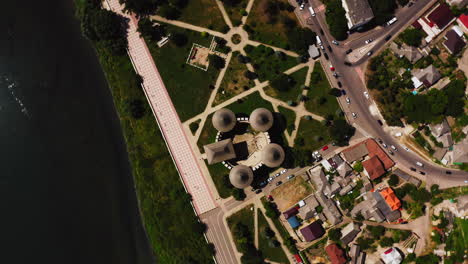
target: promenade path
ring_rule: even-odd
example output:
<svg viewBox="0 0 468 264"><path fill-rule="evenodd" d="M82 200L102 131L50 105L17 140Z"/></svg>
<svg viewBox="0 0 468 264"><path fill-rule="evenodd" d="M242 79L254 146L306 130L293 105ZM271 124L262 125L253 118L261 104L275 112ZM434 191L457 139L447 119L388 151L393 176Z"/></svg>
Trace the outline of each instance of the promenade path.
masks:
<svg viewBox="0 0 468 264"><path fill-rule="evenodd" d="M135 17L123 12L123 7L118 0L107 0L107 3L112 11L129 18L128 43L128 53L135 69L143 78L143 88L153 112L167 145L185 188L192 197L192 202L198 216L217 207L206 182L185 134L180 120L156 66L146 44L137 31L137 21Z"/></svg>

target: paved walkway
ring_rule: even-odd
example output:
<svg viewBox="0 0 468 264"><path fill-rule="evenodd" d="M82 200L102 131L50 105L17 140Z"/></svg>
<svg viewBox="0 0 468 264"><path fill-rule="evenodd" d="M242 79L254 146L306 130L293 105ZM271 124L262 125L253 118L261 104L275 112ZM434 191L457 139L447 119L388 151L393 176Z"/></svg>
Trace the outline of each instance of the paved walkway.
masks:
<svg viewBox="0 0 468 264"><path fill-rule="evenodd" d="M137 22L136 18L123 12L123 7L118 0L107 0L109 7L115 12L129 18L128 43L128 53L132 61L136 71L143 77L143 84L144 90L157 122L159 126L168 148L175 163L184 186L193 199L193 205L197 214L201 214L217 207L203 176L185 134L177 113L168 94L165 86L145 42L137 31Z"/></svg>

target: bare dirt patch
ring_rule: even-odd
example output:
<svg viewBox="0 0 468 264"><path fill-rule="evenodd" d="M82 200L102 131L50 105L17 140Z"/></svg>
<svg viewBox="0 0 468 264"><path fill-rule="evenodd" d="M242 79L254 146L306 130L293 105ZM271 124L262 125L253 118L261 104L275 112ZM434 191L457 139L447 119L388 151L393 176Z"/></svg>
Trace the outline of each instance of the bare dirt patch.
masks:
<svg viewBox="0 0 468 264"><path fill-rule="evenodd" d="M189 55L187 62L191 65L198 67L206 71L208 69L209 63L209 59L208 59L210 52L209 48L196 44L194 44Z"/></svg>
<svg viewBox="0 0 468 264"><path fill-rule="evenodd" d="M290 208L298 202L307 196L312 193L313 190L311 185L305 181L302 177L297 176L291 180L285 182L285 183L274 189L271 193L280 211L284 211Z"/></svg>

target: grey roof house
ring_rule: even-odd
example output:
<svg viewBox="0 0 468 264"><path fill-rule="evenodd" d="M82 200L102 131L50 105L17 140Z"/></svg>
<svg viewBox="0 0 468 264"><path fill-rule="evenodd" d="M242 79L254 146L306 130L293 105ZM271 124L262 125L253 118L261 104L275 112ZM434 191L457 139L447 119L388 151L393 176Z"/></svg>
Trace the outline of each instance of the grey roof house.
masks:
<svg viewBox="0 0 468 264"><path fill-rule="evenodd" d="M236 154L234 150L233 144L231 138L223 140L217 142L206 145L203 146L209 165L214 164L223 161L230 160L236 158Z"/></svg>
<svg viewBox="0 0 468 264"><path fill-rule="evenodd" d="M423 54L415 47L410 46L405 44L403 44L400 46L394 42L390 43L390 48L396 56L401 57L399 58L405 57L413 64L423 57Z"/></svg>
<svg viewBox="0 0 468 264"><path fill-rule="evenodd" d="M320 56L320 52L316 45L309 45L308 52L309 56L313 59L315 59L319 57Z"/></svg>
<svg viewBox="0 0 468 264"><path fill-rule="evenodd" d="M446 39L443 43L443 44L448 51L452 54L456 54L460 52L464 47L466 44L462 37L459 36L454 30L450 30L444 37Z"/></svg>
<svg viewBox="0 0 468 264"><path fill-rule="evenodd" d="M423 84L427 87L429 87L436 83L441 77L441 75L437 68L435 67L432 64L427 67L423 69L413 71L413 76L416 78ZM419 87L414 87L417 88Z"/></svg>
<svg viewBox="0 0 468 264"><path fill-rule="evenodd" d="M355 29L367 23L373 19L374 15L372 10L367 0L342 0L342 5L346 12L346 17L349 30Z"/></svg>
<svg viewBox="0 0 468 264"><path fill-rule="evenodd" d="M354 239L361 230L358 224L351 222L351 223L345 226L341 231L342 234L341 239L344 245L347 245L354 240Z"/></svg>

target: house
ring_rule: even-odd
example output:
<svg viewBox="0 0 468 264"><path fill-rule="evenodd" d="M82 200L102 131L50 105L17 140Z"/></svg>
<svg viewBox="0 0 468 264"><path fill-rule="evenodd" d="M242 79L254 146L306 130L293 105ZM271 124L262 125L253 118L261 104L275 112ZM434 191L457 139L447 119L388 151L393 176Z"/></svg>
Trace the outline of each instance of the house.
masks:
<svg viewBox="0 0 468 264"><path fill-rule="evenodd" d="M463 7L467 5L468 5L468 0L446 0L447 3L451 6Z"/></svg>
<svg viewBox="0 0 468 264"><path fill-rule="evenodd" d="M383 165L385 170L388 170L394 166L396 164L390 158L383 150L374 139L367 139L365 142L369 153L369 157L373 158L371 157L377 156L382 163Z"/></svg>
<svg viewBox="0 0 468 264"><path fill-rule="evenodd" d="M400 252L395 248L390 248L381 254L381 258L385 264L399 264L401 263L403 258Z"/></svg>
<svg viewBox="0 0 468 264"><path fill-rule="evenodd" d="M334 169L338 168L338 166L344 163L344 161L337 153L336 155L329 159L328 158L328 162Z"/></svg>
<svg viewBox="0 0 468 264"><path fill-rule="evenodd" d="M308 53L310 57L310 58L315 59L319 57L320 56L320 52L316 45L309 45L308 52Z"/></svg>
<svg viewBox="0 0 468 264"><path fill-rule="evenodd" d="M332 264L342 264L346 263L346 256L344 250L339 247L336 243L332 243L334 244L330 244L324 248Z"/></svg>
<svg viewBox="0 0 468 264"><path fill-rule="evenodd" d="M354 222L351 222L342 229L341 232L342 233L341 240L344 245L347 245L352 242L357 235L358 235L361 230L359 226L359 225Z"/></svg>
<svg viewBox="0 0 468 264"><path fill-rule="evenodd" d="M360 251L360 247L357 245L352 243L350 251L351 263L354 264L364 264L365 262L366 253Z"/></svg>
<svg viewBox="0 0 468 264"><path fill-rule="evenodd" d="M363 164L365 174L372 180L376 179L385 174L385 170L382 163L381 162L377 156L375 156L365 161L361 164Z"/></svg>
<svg viewBox="0 0 468 264"><path fill-rule="evenodd" d="M346 17L349 30L356 29L364 25L370 21L374 18L374 14L367 0L342 0L342 5L346 12Z"/></svg>
<svg viewBox="0 0 468 264"><path fill-rule="evenodd" d="M393 171L393 174L397 175L399 178L405 181L413 184L417 187L419 187L421 184L421 180L418 179L410 175L399 169L397 169Z"/></svg>
<svg viewBox="0 0 468 264"><path fill-rule="evenodd" d="M292 228L294 229L300 226L300 223L296 216L292 216L286 220L288 221L288 222L291 227Z"/></svg>
<svg viewBox="0 0 468 264"><path fill-rule="evenodd" d="M310 219L311 218L317 214L316 209L320 204L319 203L313 194L299 203L301 206L301 202L304 204L297 210L299 211L298 214L301 219L306 220Z"/></svg>
<svg viewBox="0 0 468 264"><path fill-rule="evenodd" d="M325 159L321 161L321 164L326 171L330 171L334 169L332 165L330 164L328 160Z"/></svg>
<svg viewBox="0 0 468 264"><path fill-rule="evenodd" d="M318 221L316 221L301 229L300 228L300 232L304 238L305 241L308 242L312 241L321 237L325 234L325 231L322 226Z"/></svg>
<svg viewBox="0 0 468 264"><path fill-rule="evenodd" d="M231 138L223 140L211 144L205 145L203 146L209 165L213 164L228 160L230 160L236 158L236 154L234 150L233 144Z"/></svg>
<svg viewBox="0 0 468 264"><path fill-rule="evenodd" d="M464 32L468 34L468 15L464 14L462 14L462 16L461 14L457 20L457 22L460 27Z"/></svg>
<svg viewBox="0 0 468 264"><path fill-rule="evenodd" d="M403 43L401 47L393 41L390 45L390 48L396 56L400 58L405 57L413 64L423 57L423 55L419 50L418 48L407 45Z"/></svg>
<svg viewBox="0 0 468 264"><path fill-rule="evenodd" d="M338 193L341 189L341 187L338 182L333 182L333 184L329 185L326 186L324 190L325 194L329 196L332 196Z"/></svg>
<svg viewBox="0 0 468 264"><path fill-rule="evenodd" d="M325 174L320 166L316 166L316 167L310 169L308 172L312 180L315 184L318 190L321 191L328 185L328 181L326 178Z"/></svg>
<svg viewBox="0 0 468 264"><path fill-rule="evenodd" d="M454 30L450 30L445 36L444 38L446 39L443 43L444 47L449 51L449 53L454 55L459 53L463 48L466 44L462 37Z"/></svg>
<svg viewBox="0 0 468 264"><path fill-rule="evenodd" d="M446 119L444 119L441 123L434 125L429 125L432 134L436 139L438 141L442 143L444 147L449 147L453 144L450 127Z"/></svg>
<svg viewBox="0 0 468 264"><path fill-rule="evenodd" d="M427 87L429 87L436 83L441 77L441 74L432 64L427 67L423 69L415 70L413 70L413 74L414 80L412 77L413 84L416 89L423 85Z"/></svg>
<svg viewBox="0 0 468 264"><path fill-rule="evenodd" d="M323 193L324 192L319 192L317 195L317 199L322 206L323 208L323 213L327 220L331 225L335 225L341 222L342 222L342 217L341 213L334 202L334 201L326 197Z"/></svg>
<svg viewBox="0 0 468 264"><path fill-rule="evenodd" d="M336 170L340 176L344 178L345 177L349 176L352 172L353 170L351 166L348 163L344 162L342 164L338 166Z"/></svg>
<svg viewBox="0 0 468 264"><path fill-rule="evenodd" d="M365 141L362 142L357 144L343 151L342 154L345 160L349 163L351 163L355 161L360 160L364 157L368 155L368 150L365 144Z"/></svg>
<svg viewBox="0 0 468 264"><path fill-rule="evenodd" d="M447 152L449 150L446 148L441 148L437 147L436 146L435 151L433 155L434 158L440 161L440 159L441 161Z"/></svg>
<svg viewBox="0 0 468 264"><path fill-rule="evenodd" d="M285 219L288 219L293 216L297 214L298 212L298 210L296 206L294 207L293 207L284 212L283 213L283 217L284 215Z"/></svg>
<svg viewBox="0 0 468 264"><path fill-rule="evenodd" d="M347 185L340 190L339 195L343 196L347 194L349 192L355 187L356 187L357 184L355 182L351 182L351 183Z"/></svg>
<svg viewBox="0 0 468 264"><path fill-rule="evenodd" d="M427 15L423 16L417 20L417 24L414 22L415 28L422 29L427 35L425 38L425 42L429 43L433 39L452 23L455 19L455 18L447 4L443 3L444 4L437 4Z"/></svg>
<svg viewBox="0 0 468 264"><path fill-rule="evenodd" d="M464 163L468 163L468 138L465 138L462 142L458 143L453 146L452 157L453 164L460 165Z"/></svg>
<svg viewBox="0 0 468 264"><path fill-rule="evenodd" d="M393 190L389 187L385 188L380 191L380 195L383 197L387 204L391 209L392 210L398 210L401 206L401 202L396 196Z"/></svg>
<svg viewBox="0 0 468 264"><path fill-rule="evenodd" d="M372 192L371 195L373 199L373 201L371 201L372 208L376 208L371 212L372 216L376 217L380 219L382 214L386 220L387 218L387 221L392 222L396 221L397 219L401 217L401 213L399 210L395 210L391 209L394 208L398 205L396 201L394 202L387 202L380 192ZM376 211L377 208L379 212L380 210L381 215L377 212ZM401 202L400 205L401 207Z"/></svg>

